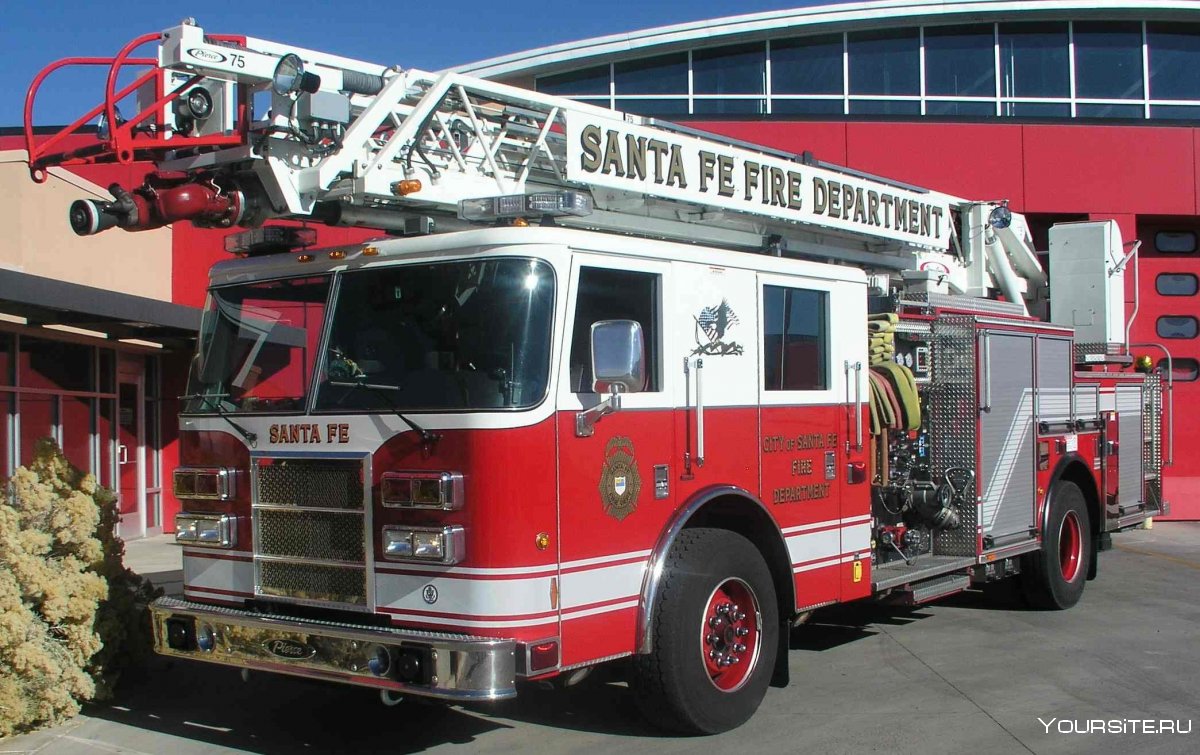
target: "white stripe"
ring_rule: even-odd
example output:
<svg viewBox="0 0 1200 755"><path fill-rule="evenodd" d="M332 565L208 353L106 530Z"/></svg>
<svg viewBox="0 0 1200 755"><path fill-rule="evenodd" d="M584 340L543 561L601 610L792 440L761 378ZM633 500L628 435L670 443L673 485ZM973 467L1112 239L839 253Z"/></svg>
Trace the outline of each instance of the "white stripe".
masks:
<svg viewBox="0 0 1200 755"><path fill-rule="evenodd" d="M841 558L835 556L815 563L807 564L793 568L793 573L799 573L812 570L836 566L842 562Z"/></svg>
<svg viewBox="0 0 1200 755"><path fill-rule="evenodd" d="M381 561L378 565L409 571L434 572L454 576L462 575L493 576L527 576L548 575L556 573L560 568L565 569L601 564L637 558L645 559L651 554L651 550L638 551L607 555L565 562L560 566L552 564L511 567L448 567L426 564L415 564L387 561Z"/></svg>
<svg viewBox="0 0 1200 755"><path fill-rule="evenodd" d="M252 562L210 558L189 555L185 553L183 560L184 583L186 588L229 590L251 594L254 592L254 568Z"/></svg>
<svg viewBox="0 0 1200 755"><path fill-rule="evenodd" d="M639 599L633 599L619 603L592 608L580 609L574 611L563 613L562 617L564 621L621 610L637 607L639 604Z"/></svg>
<svg viewBox="0 0 1200 755"><path fill-rule="evenodd" d="M785 528L780 531L785 535L794 534L818 529L835 527L839 525L843 527L864 522L870 522L873 517L869 514L847 518L830 520Z"/></svg>
<svg viewBox="0 0 1200 755"><path fill-rule="evenodd" d="M871 526L868 522L842 529L842 542L841 549L843 553L848 553L852 551L864 551L869 549L871 538Z"/></svg>
<svg viewBox="0 0 1200 755"><path fill-rule="evenodd" d="M603 568L565 574L561 578L561 605L564 610L610 600L639 595L642 587L645 569L648 562L644 560L636 562Z"/></svg>
<svg viewBox="0 0 1200 755"><path fill-rule="evenodd" d="M843 553L841 541L842 537L842 529L833 529L788 537L786 540L791 564L839 556Z"/></svg>
<svg viewBox="0 0 1200 755"><path fill-rule="evenodd" d="M450 577L377 573L375 584L377 607L395 610L410 610L433 611L482 617L506 616L511 617L545 613L553 610L550 601L550 576L497 580L459 579ZM437 601L431 605L424 600L423 593L428 584L437 589Z"/></svg>
<svg viewBox="0 0 1200 755"><path fill-rule="evenodd" d="M563 569L567 569L579 566L583 566L636 558L640 558L644 559L652 555L650 550L639 551L591 558L565 562L561 565Z"/></svg>

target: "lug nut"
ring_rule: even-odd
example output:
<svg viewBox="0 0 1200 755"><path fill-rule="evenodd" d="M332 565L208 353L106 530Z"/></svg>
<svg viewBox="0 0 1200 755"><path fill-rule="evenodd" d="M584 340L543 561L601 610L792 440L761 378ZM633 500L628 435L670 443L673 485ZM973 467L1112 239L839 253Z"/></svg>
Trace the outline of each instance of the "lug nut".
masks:
<svg viewBox="0 0 1200 755"><path fill-rule="evenodd" d="M714 644L719 638L716 634L711 634L706 637L706 643L710 645Z"/></svg>
<svg viewBox="0 0 1200 755"><path fill-rule="evenodd" d="M750 630L744 627L739 627L736 631L737 637L744 637L748 635Z"/></svg>
<svg viewBox="0 0 1200 755"><path fill-rule="evenodd" d="M741 653L746 651L747 645L739 643L734 645L734 652Z"/></svg>

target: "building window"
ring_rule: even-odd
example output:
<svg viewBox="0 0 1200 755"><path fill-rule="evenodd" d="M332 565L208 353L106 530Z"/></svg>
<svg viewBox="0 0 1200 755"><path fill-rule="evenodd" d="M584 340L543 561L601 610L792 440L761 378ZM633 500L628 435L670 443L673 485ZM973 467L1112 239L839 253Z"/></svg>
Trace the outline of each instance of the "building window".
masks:
<svg viewBox="0 0 1200 755"><path fill-rule="evenodd" d="M1192 296L1198 293L1198 279L1195 274L1187 273L1162 273L1157 276L1155 284L1157 294L1164 296Z"/></svg>
<svg viewBox="0 0 1200 755"><path fill-rule="evenodd" d="M1200 362L1193 358L1175 358L1169 364L1166 358L1158 360L1157 369L1160 373L1166 374L1170 365L1171 378L1176 382L1195 382L1200 375Z"/></svg>
<svg viewBox="0 0 1200 755"><path fill-rule="evenodd" d="M686 52L617 63L613 68L615 94L619 97L630 95L680 95L685 97L688 93L688 62ZM686 99L683 103L686 111Z"/></svg>
<svg viewBox="0 0 1200 755"><path fill-rule="evenodd" d="M1197 237L1195 232L1189 231L1160 231L1155 234L1155 250L1160 253L1173 254L1190 254L1195 252L1197 248Z"/></svg>
<svg viewBox="0 0 1200 755"><path fill-rule="evenodd" d="M1156 328L1157 335L1162 338L1171 339L1191 339L1196 338L1198 331L1198 322L1196 317L1179 315L1181 316L1162 316L1157 319Z"/></svg>
<svg viewBox="0 0 1200 755"><path fill-rule="evenodd" d="M698 95L739 94L764 94L765 47L763 43L694 50L692 54L693 92Z"/></svg>
<svg viewBox="0 0 1200 755"><path fill-rule="evenodd" d="M841 100L844 90L843 59L843 38L841 34L772 41L770 50L771 62L771 87L773 95L789 94L808 95L837 95L838 113L842 109Z"/></svg>
<svg viewBox="0 0 1200 755"><path fill-rule="evenodd" d="M924 31L926 86L926 95L955 96L980 96L993 98L993 103L980 103L990 107L992 111L983 113L994 115L995 80L994 27L990 25L927 27Z"/></svg>
<svg viewBox="0 0 1200 755"><path fill-rule="evenodd" d="M537 91L560 96L597 95L610 96L610 68L607 64L564 73L541 77L536 80L536 87Z"/></svg>
<svg viewBox="0 0 1200 755"><path fill-rule="evenodd" d="M646 358L647 383L644 390L651 393L661 390L659 362L659 304L660 276L649 273L592 267L583 267L580 271L572 338L569 368L570 391L577 393L591 393L593 385L590 332L592 324L598 321L616 319L636 321L641 324Z"/></svg>
<svg viewBox="0 0 1200 755"><path fill-rule="evenodd" d="M920 94L920 55L919 32L915 29L910 29L855 33L849 34L847 40L849 60L849 94L854 95L879 95L916 96Z"/></svg>
<svg viewBox="0 0 1200 755"><path fill-rule="evenodd" d="M1025 98L1070 98L1068 24L1064 23L1016 23L999 25L1002 96Z"/></svg>
<svg viewBox="0 0 1200 755"><path fill-rule="evenodd" d="M763 297L764 322L763 326L764 390L826 390L830 387L829 371L828 296L827 292L765 285Z"/></svg>
<svg viewBox="0 0 1200 755"><path fill-rule="evenodd" d="M685 96L677 99L669 98L658 98L616 99L615 108L620 111L651 117L671 117L686 116L689 112L688 101Z"/></svg>
<svg viewBox="0 0 1200 755"><path fill-rule="evenodd" d="M1149 58L1150 96L1156 100L1171 100L1200 99L1200 25L1176 23L1149 23L1146 27Z"/></svg>
<svg viewBox="0 0 1200 755"><path fill-rule="evenodd" d="M1139 22L1074 22L1073 37L1075 56L1076 96L1080 98L1111 99L1144 99L1144 88L1142 66L1142 30Z"/></svg>

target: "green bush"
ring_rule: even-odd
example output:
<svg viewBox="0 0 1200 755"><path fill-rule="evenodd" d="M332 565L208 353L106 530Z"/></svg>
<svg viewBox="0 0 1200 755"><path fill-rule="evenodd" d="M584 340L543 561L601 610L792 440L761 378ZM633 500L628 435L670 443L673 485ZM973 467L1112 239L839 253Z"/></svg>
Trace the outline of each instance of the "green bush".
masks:
<svg viewBox="0 0 1200 755"><path fill-rule="evenodd" d="M78 713L80 702L110 696L122 669L143 660L150 651L150 631L145 605L158 594L149 583L123 566L123 542L114 534L118 515L115 494L97 484L95 478L72 467L52 441L39 441L32 464L16 470L0 503L0 737L60 721Z"/></svg>

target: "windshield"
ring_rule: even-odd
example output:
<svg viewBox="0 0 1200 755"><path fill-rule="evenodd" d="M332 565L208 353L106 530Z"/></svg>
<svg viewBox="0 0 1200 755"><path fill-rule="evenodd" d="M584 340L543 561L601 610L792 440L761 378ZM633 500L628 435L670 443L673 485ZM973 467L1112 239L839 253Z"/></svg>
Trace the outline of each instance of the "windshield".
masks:
<svg viewBox="0 0 1200 755"><path fill-rule="evenodd" d="M262 282L211 289L202 322L198 354L193 363L184 411L193 413L269 411L303 411L317 356L331 281L329 276Z"/></svg>
<svg viewBox="0 0 1200 755"><path fill-rule="evenodd" d="M492 259L408 265L349 272L342 277L315 408L326 411L367 410L371 411L520 408L533 406L543 400L547 387L554 295L553 271L547 263L530 259Z"/></svg>

